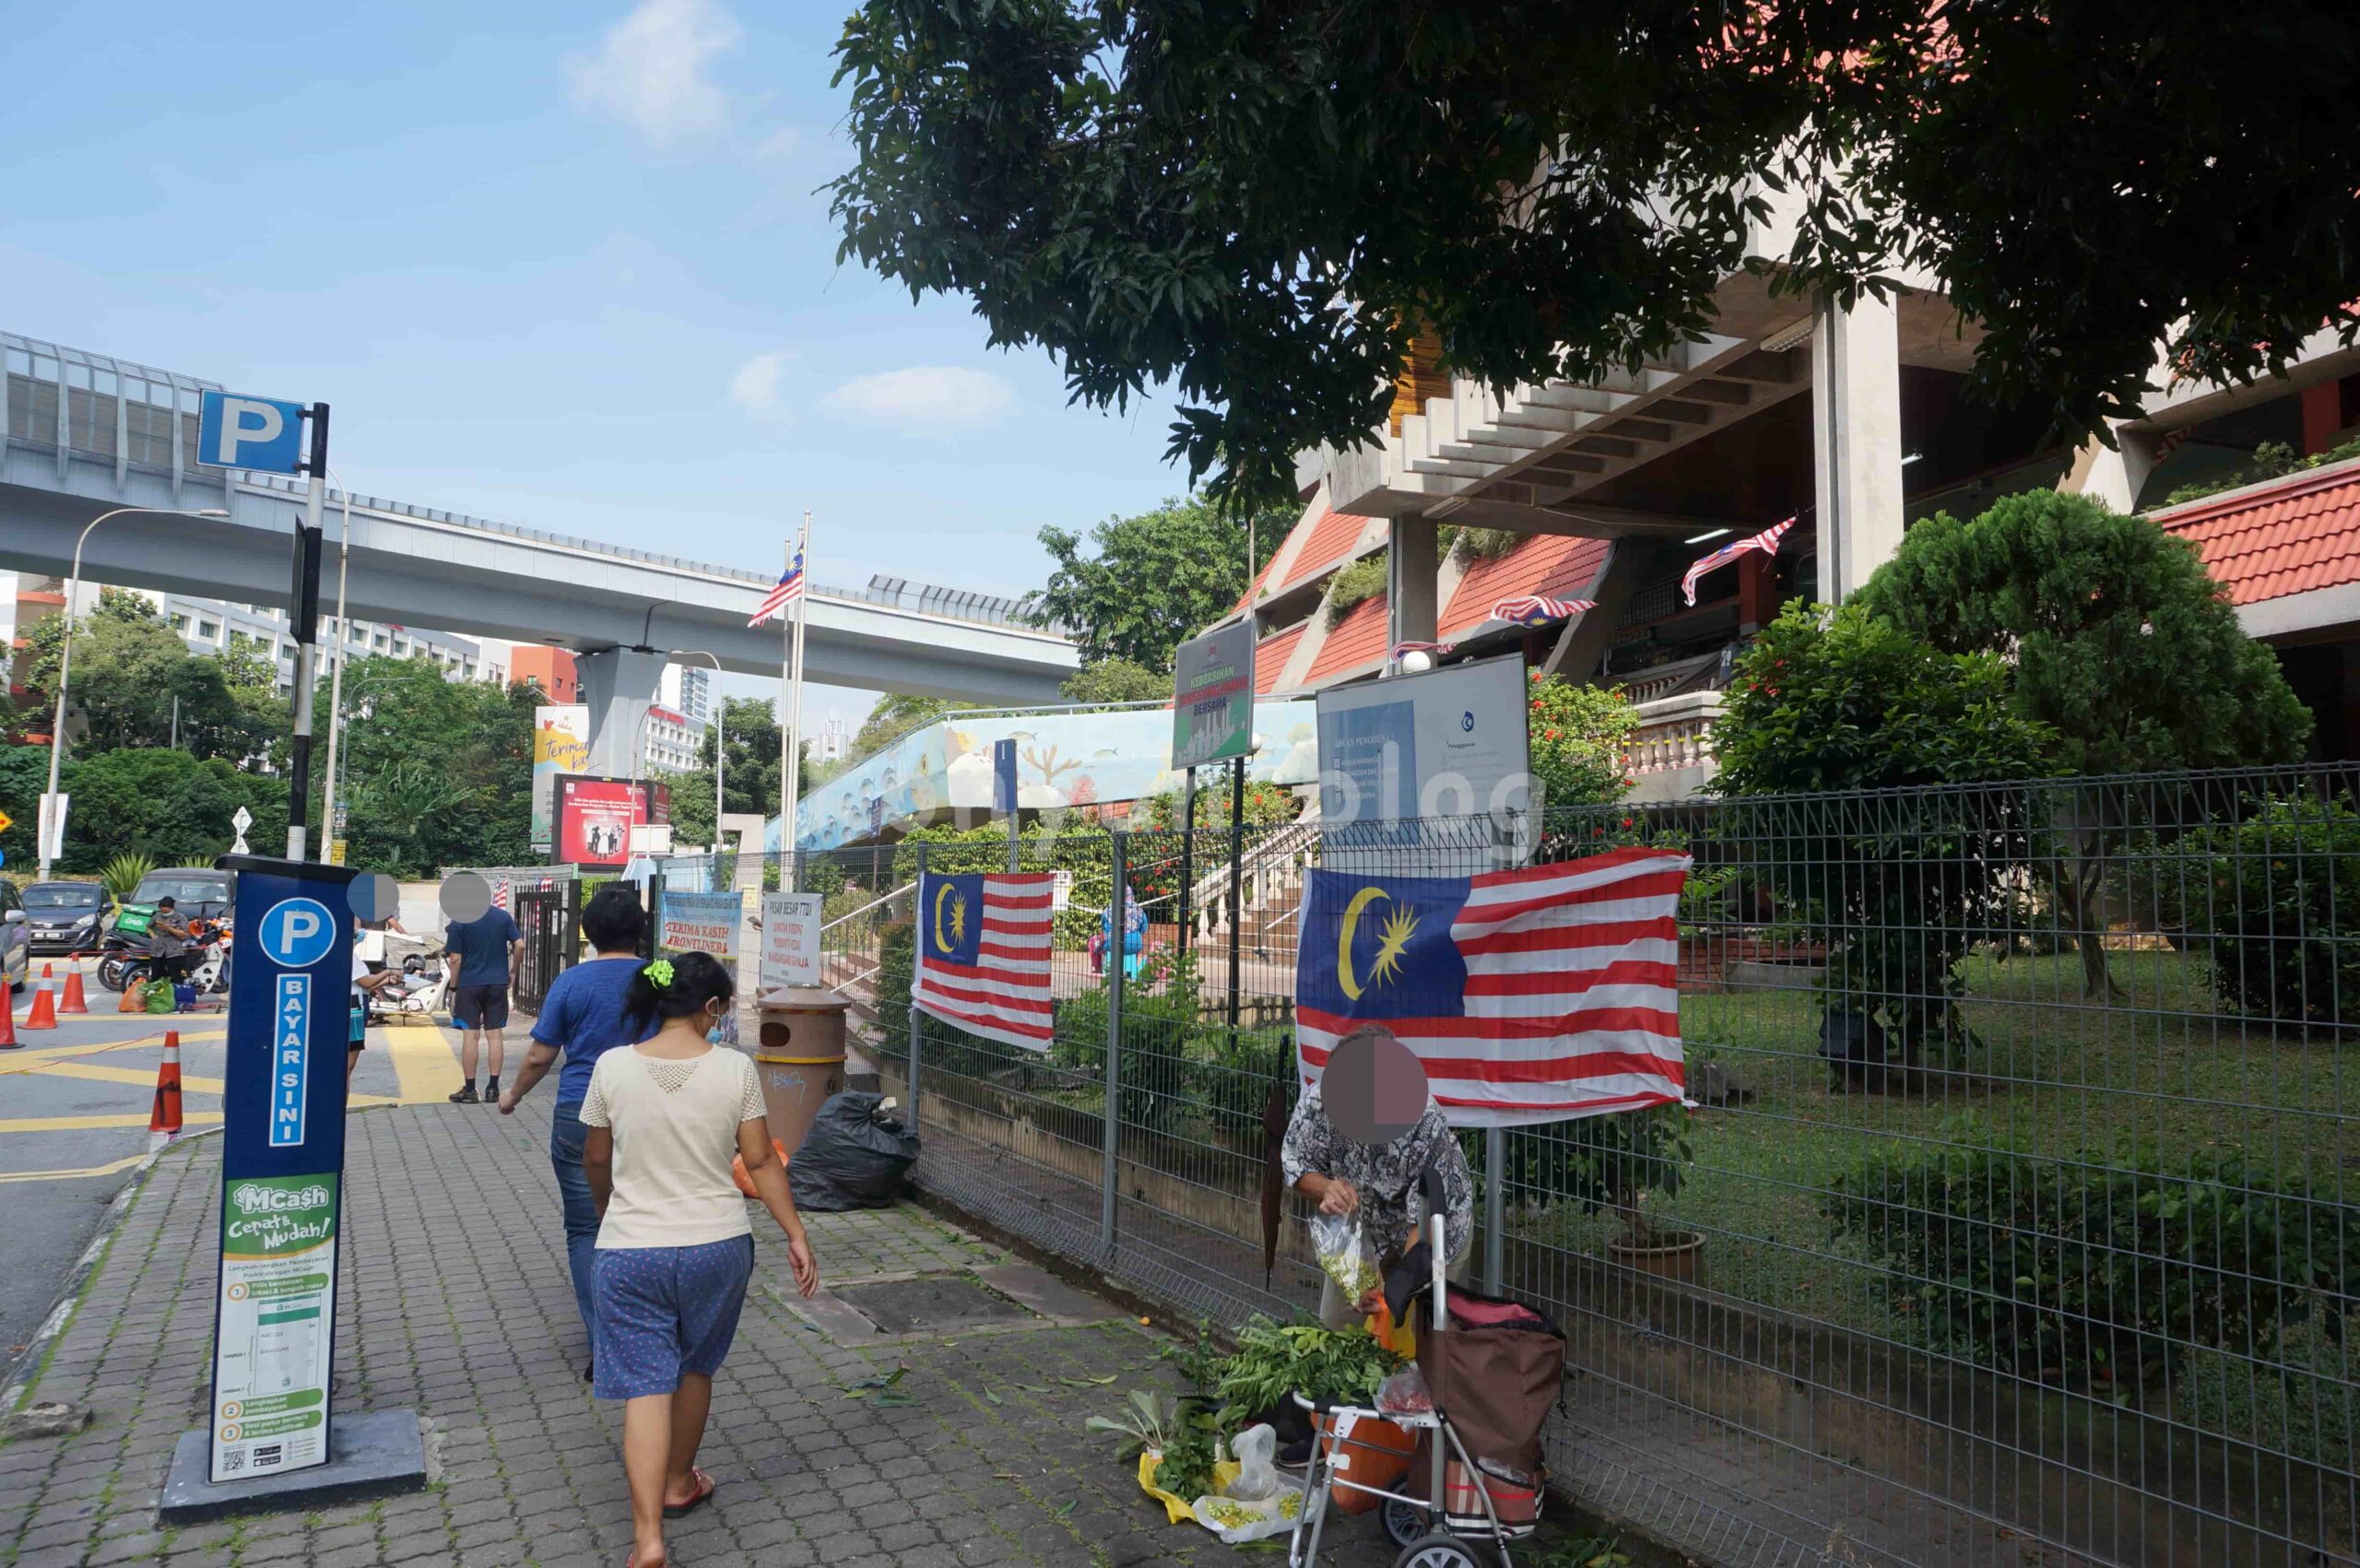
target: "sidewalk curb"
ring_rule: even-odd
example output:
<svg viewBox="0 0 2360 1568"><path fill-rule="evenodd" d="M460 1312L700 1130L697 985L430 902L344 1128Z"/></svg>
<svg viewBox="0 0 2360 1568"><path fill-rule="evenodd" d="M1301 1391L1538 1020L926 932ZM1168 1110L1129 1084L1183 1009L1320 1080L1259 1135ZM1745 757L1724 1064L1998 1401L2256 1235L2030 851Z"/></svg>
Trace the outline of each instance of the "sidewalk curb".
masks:
<svg viewBox="0 0 2360 1568"><path fill-rule="evenodd" d="M156 1164L164 1155L195 1138L218 1135L221 1128L210 1127L186 1133L146 1154L111 1201L96 1231L73 1267L56 1301L21 1352L7 1365L5 1384L0 1384L0 1414L19 1409L30 1392L30 1382L51 1346L70 1325L88 1283Z"/></svg>

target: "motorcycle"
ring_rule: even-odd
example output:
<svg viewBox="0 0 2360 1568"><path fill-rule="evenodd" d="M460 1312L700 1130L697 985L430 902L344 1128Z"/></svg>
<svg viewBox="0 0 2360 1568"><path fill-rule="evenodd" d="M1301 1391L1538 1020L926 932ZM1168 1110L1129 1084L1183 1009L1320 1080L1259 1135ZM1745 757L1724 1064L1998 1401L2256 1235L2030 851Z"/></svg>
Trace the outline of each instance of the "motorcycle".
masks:
<svg viewBox="0 0 2360 1568"><path fill-rule="evenodd" d="M197 996L225 996L229 990L230 929L227 922L192 921L189 951L198 959L185 978L175 982L193 985ZM127 938L124 949L116 950L111 937L107 952L101 957L98 975L101 984L111 991L122 992L134 981L153 981L162 975L168 962L149 950L144 938Z"/></svg>

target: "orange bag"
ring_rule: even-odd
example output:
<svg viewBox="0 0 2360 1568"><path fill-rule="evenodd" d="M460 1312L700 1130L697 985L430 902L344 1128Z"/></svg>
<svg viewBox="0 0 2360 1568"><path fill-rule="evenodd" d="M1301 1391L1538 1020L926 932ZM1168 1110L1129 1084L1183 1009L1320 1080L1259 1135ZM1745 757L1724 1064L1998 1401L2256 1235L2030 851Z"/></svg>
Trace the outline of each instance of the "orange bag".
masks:
<svg viewBox="0 0 2360 1568"><path fill-rule="evenodd" d="M733 1156L733 1179L737 1186L745 1197L751 1198L758 1196L744 1164L742 1156ZM783 1168L787 1161L787 1155L782 1141L773 1138L773 1144Z"/></svg>

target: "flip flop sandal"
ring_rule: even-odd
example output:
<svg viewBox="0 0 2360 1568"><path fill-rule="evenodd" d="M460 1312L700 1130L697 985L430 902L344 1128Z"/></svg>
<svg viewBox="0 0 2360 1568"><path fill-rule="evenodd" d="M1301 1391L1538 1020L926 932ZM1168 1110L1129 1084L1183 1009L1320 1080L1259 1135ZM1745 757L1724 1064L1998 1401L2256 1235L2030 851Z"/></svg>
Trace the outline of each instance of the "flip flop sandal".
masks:
<svg viewBox="0 0 2360 1568"><path fill-rule="evenodd" d="M676 1519L685 1516L709 1502L717 1489L717 1484L710 1475L700 1468L692 1467L692 1476L698 1484L698 1489L688 1502L677 1504L667 1503L662 1511L666 1519Z"/></svg>

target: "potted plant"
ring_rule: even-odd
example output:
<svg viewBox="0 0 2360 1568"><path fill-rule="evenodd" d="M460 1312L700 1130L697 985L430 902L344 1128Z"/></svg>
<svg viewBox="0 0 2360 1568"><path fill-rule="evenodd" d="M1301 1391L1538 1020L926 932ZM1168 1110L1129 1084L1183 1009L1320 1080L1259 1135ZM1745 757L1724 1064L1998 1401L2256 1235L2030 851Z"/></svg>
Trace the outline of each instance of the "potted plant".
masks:
<svg viewBox="0 0 2360 1568"><path fill-rule="evenodd" d="M1671 1198L1681 1191L1693 1153L1687 1140L1687 1112L1675 1103L1641 1110L1575 1122L1565 1129L1573 1147L1570 1165L1576 1177L1576 1197L1587 1213L1610 1208L1623 1223L1623 1234L1607 1243L1607 1256L1619 1267L1684 1282L1698 1278L1704 1237L1698 1232L1657 1226L1642 1207L1650 1193Z"/></svg>

